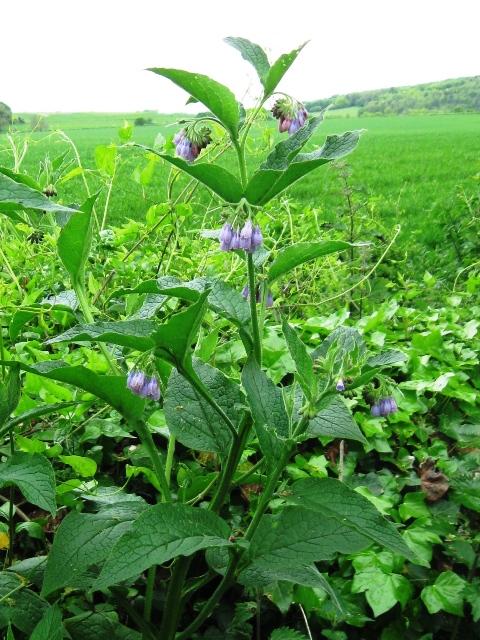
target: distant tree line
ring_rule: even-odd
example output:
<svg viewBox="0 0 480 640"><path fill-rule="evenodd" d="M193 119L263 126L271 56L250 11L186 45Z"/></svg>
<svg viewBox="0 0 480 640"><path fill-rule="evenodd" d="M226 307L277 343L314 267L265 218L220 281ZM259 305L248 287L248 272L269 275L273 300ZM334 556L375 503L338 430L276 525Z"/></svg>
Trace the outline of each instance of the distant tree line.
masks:
<svg viewBox="0 0 480 640"><path fill-rule="evenodd" d="M353 107L359 107L359 114L380 115L388 115L430 111L445 112L480 112L480 75L406 87L397 87L332 96L331 98L307 102L306 107L311 111L318 111L329 105L334 109Z"/></svg>
<svg viewBox="0 0 480 640"><path fill-rule="evenodd" d="M0 131L7 128L11 125L12 121L12 112L10 108L4 103L0 101Z"/></svg>

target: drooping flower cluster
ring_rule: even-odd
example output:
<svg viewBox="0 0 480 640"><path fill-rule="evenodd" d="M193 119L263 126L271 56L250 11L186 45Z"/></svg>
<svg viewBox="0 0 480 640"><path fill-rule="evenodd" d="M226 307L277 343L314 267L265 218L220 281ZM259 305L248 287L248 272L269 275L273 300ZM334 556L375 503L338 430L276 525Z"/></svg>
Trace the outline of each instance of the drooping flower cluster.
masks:
<svg viewBox="0 0 480 640"><path fill-rule="evenodd" d="M129 373L127 379L127 386L134 394L144 398L149 398L156 401L160 400L160 389L157 378L155 376L149 377L143 371L132 369Z"/></svg>
<svg viewBox="0 0 480 640"><path fill-rule="evenodd" d="M242 249L248 252L253 252L263 243L263 236L258 225L253 225L252 221L248 219L242 228L234 228L228 223L224 224L219 234L220 248L223 251L228 251Z"/></svg>
<svg viewBox="0 0 480 640"><path fill-rule="evenodd" d="M382 398L376 402L371 408L371 415L375 417L385 417L391 414L396 412L398 409L397 403L392 396Z"/></svg>
<svg viewBox="0 0 480 640"><path fill-rule="evenodd" d="M287 131L291 135L300 129L305 123L308 117L308 112L303 104L289 97L284 97L277 100L272 109L273 116L279 120L279 131L282 133Z"/></svg>
<svg viewBox="0 0 480 640"><path fill-rule="evenodd" d="M181 130L174 136L173 141L176 147L176 154L188 162L192 162L196 160L202 149L206 147L211 141L211 130L207 127L202 127L198 130L192 125Z"/></svg>
<svg viewBox="0 0 480 640"><path fill-rule="evenodd" d="M273 301L273 296L271 291L268 291L267 294L265 303L267 308L271 308L273 305L274 299ZM242 291L242 296L246 299L250 298L249 297L249 288L246 284ZM256 294L256 302L259 303L260 301L260 291L259 287L257 287Z"/></svg>

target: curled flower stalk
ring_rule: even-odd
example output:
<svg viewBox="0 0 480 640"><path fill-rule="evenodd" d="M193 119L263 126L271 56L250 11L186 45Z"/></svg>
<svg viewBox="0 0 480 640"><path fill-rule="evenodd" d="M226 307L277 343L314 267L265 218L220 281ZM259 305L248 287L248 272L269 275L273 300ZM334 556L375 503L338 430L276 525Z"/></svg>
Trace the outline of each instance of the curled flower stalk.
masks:
<svg viewBox="0 0 480 640"><path fill-rule="evenodd" d="M304 105L300 102L288 96L284 96L276 101L272 109L272 114L279 122L278 126L280 133L288 132L291 135L300 129L305 123L308 117L308 113Z"/></svg>
<svg viewBox="0 0 480 640"><path fill-rule="evenodd" d="M194 123L179 131L173 138L173 142L176 148L176 155L190 163L194 162L198 157L202 149L204 149L212 141L210 128L203 126L197 129Z"/></svg>

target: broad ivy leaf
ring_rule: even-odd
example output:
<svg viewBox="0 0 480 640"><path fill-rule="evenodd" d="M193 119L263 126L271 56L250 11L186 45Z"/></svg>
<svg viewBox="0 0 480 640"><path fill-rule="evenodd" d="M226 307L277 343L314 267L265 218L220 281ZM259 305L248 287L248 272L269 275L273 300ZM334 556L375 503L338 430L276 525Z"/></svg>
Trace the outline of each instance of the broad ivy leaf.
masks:
<svg viewBox="0 0 480 640"><path fill-rule="evenodd" d="M140 351L147 351L156 346L152 336L158 326L156 323L150 320L126 320L117 322L98 322L90 324L81 324L77 325L57 336L48 340L46 344L53 344L63 342L84 342L88 341L103 342L126 347Z"/></svg>
<svg viewBox="0 0 480 640"><path fill-rule="evenodd" d="M165 416L169 430L183 445L196 450L218 452L223 458L228 453L232 438L230 430L226 428L224 421L179 372L174 369L169 380L164 403ZM244 398L238 385L217 369L195 359L194 368L197 375L235 425L237 425L243 413L241 407L244 402Z"/></svg>
<svg viewBox="0 0 480 640"><path fill-rule="evenodd" d="M176 504L158 504L145 511L135 522L130 530L114 546L94 586L97 589L102 589L125 580L135 578L150 566L162 564L178 556L188 556L199 550L211 547L228 546L230 530L226 522L212 512L178 503Z"/></svg>
<svg viewBox="0 0 480 640"><path fill-rule="evenodd" d="M1 171L0 176L0 206L6 210L25 209L32 209L49 212L60 212L68 214L76 214L77 210L57 204L53 200L48 198L40 192L28 185L21 179L17 180Z"/></svg>
<svg viewBox="0 0 480 640"><path fill-rule="evenodd" d="M322 241L320 242L305 242L294 244L280 250L270 267L268 273L268 280L270 283L289 272L299 265L327 255L347 249L351 246L348 242L340 241Z"/></svg>
<svg viewBox="0 0 480 640"><path fill-rule="evenodd" d="M350 411L341 397L337 396L328 396L322 400L318 408L318 412L314 418L310 420L306 431L306 435L311 437L326 436L337 438L355 440L360 442L367 443L366 439L355 421Z"/></svg>
<svg viewBox="0 0 480 640"><path fill-rule="evenodd" d="M136 420L143 414L144 400L130 392L126 386L126 377L100 375L82 366L71 366L60 360L43 361L32 366L21 363L17 363L21 370L75 386L100 398L109 404L128 420ZM4 361L9 367L13 363Z"/></svg>
<svg viewBox="0 0 480 640"><path fill-rule="evenodd" d="M251 204L260 206L265 204L292 184L318 167L322 165L345 156L352 152L356 146L360 137L361 131L355 131L342 134L328 136L323 146L317 150L307 153L299 153L289 165L287 169L282 170L264 169L260 168L251 178L246 188L245 197Z"/></svg>
<svg viewBox="0 0 480 640"><path fill-rule="evenodd" d="M30 637L30 640L62 640L64 636L62 621L62 614L60 608L56 605L55 605L45 610L42 618L35 627Z"/></svg>
<svg viewBox="0 0 480 640"><path fill-rule="evenodd" d="M88 569L93 566L101 564L107 557L112 547L124 533L130 529L133 522L146 507L145 503L141 502L128 501L105 506L99 513L86 513L70 512L61 523L55 535L53 544L48 557L42 591L42 595L47 596L57 590L65 587L76 588L90 588L95 578L95 574L89 574Z"/></svg>
<svg viewBox="0 0 480 640"><path fill-rule="evenodd" d="M206 106L226 127L235 138L236 138L240 114L238 103L233 93L227 87L220 83L211 79L207 76L182 70L163 68L150 68L148 70L167 78L182 88L193 97Z"/></svg>
<svg viewBox="0 0 480 640"><path fill-rule="evenodd" d="M159 151L143 145L136 144L134 145L148 152L153 153L180 169L210 189L228 203L236 203L240 201L243 191L242 186L237 177L226 169L218 165L205 162L189 163L179 158Z"/></svg>
<svg viewBox="0 0 480 640"><path fill-rule="evenodd" d="M240 52L241 56L254 67L262 84L265 85L265 82L270 69L270 65L265 51L258 45L242 37L227 37L223 40L235 49Z"/></svg>
<svg viewBox="0 0 480 640"><path fill-rule="evenodd" d="M293 63L301 51L307 43L304 43L296 49L286 54L281 55L273 64L269 70L264 82L265 96L266 97L272 94L285 74Z"/></svg>
<svg viewBox="0 0 480 640"><path fill-rule="evenodd" d="M44 613L49 607L48 603L31 590L27 588L24 579L11 571L0 572L0 628L6 628L10 623L21 631L27 634L31 634L36 625L41 619Z"/></svg>
<svg viewBox="0 0 480 640"><path fill-rule="evenodd" d="M142 634L120 623L116 611L90 611L65 619L65 625L70 635L73 640L142 640Z"/></svg>
<svg viewBox="0 0 480 640"><path fill-rule="evenodd" d="M87 199L80 209L73 214L62 229L58 240L57 247L59 256L70 276L73 284L82 282L84 274L84 267L90 251L92 239L92 211L98 194Z"/></svg>
<svg viewBox="0 0 480 640"><path fill-rule="evenodd" d="M274 384L260 368L256 361L250 359L244 367L242 373L242 383L247 393L247 399L250 406L258 439L263 453L266 457L269 465L275 464L285 445L285 440L290 436L290 425L283 398L281 389Z"/></svg>
<svg viewBox="0 0 480 640"><path fill-rule="evenodd" d="M365 592L366 599L376 618L392 608L399 602L403 608L411 597L413 591L413 587L407 578L401 575L393 573L387 574L378 570L361 573L357 573L354 577L351 588L353 593L358 593Z"/></svg>
<svg viewBox="0 0 480 640"><path fill-rule="evenodd" d="M303 342L301 341L296 332L288 323L284 318L282 326L283 333L285 337L290 354L294 361L298 376L299 382L305 394L309 400L315 400L317 391L317 381L314 374L313 366L313 362Z"/></svg>
<svg viewBox="0 0 480 640"><path fill-rule="evenodd" d="M457 574L452 571L445 571L440 574L433 585L424 587L421 593L421 597L426 607L430 614L434 614L440 611L445 611L454 615L463 616L463 604L466 581Z"/></svg>
<svg viewBox="0 0 480 640"><path fill-rule="evenodd" d="M416 558L405 543L393 524L384 518L368 500L341 482L331 478L307 478L295 482L292 487L292 493L287 499L288 503L300 506L321 516L323 522L328 522L348 532L344 540L339 540L338 544L343 546L349 535L360 536L368 543L374 542L411 560ZM346 549L346 553L352 552Z"/></svg>
<svg viewBox="0 0 480 640"><path fill-rule="evenodd" d="M10 415L16 408L20 398L21 387L19 374L20 370L18 364L13 364L10 368L3 383L0 387L0 427L7 421Z"/></svg>
<svg viewBox="0 0 480 640"><path fill-rule="evenodd" d="M16 485L28 502L48 511L54 515L56 513L55 490L55 477L53 469L49 461L42 454L30 454L17 452L4 463L0 467L0 486L11 485Z"/></svg>

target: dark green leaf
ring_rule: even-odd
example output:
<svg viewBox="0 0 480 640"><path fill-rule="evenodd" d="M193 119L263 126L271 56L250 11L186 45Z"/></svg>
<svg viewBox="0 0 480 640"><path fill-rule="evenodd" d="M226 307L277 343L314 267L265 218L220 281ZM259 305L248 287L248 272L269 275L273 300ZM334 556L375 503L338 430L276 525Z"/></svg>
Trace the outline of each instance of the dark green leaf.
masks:
<svg viewBox="0 0 480 640"><path fill-rule="evenodd" d="M285 170L260 169L253 175L246 188L245 197L251 204L262 205L266 203L285 189L311 171L324 164L348 155L357 145L361 132L355 131L342 134L328 136L325 143L321 148L309 153L298 154Z"/></svg>
<svg viewBox="0 0 480 640"><path fill-rule="evenodd" d="M15 627L29 636L42 617L44 613L49 607L48 603L27 587L23 578L15 574L11 571L0 572L0 628L5 628L10 623Z"/></svg>
<svg viewBox="0 0 480 640"><path fill-rule="evenodd" d="M337 551L349 553L348 548L342 549L350 535L357 536L367 539L387 548L409 559L415 558L392 523L385 519L368 500L339 481L331 478L307 478L295 482L292 488L292 495L287 498L289 503L298 505L321 516L322 521L331 523L333 527L337 526L346 533L343 539L338 538L338 543L343 547Z"/></svg>
<svg viewBox="0 0 480 640"><path fill-rule="evenodd" d="M367 442L348 408L340 396L328 396L320 403L317 415L309 422L306 435L314 437L319 436L328 436L333 438L350 439L365 443Z"/></svg>
<svg viewBox="0 0 480 640"><path fill-rule="evenodd" d="M30 366L19 362L21 370L75 386L102 399L114 408L128 420L135 420L143 414L144 401L129 391L126 386L126 378L122 376L110 376L100 375L82 366L73 366L61 361L50 360ZM8 361L3 361L9 367L12 363Z"/></svg>
<svg viewBox="0 0 480 640"><path fill-rule="evenodd" d="M344 250L351 246L348 242L340 241L322 241L320 242L303 242L291 245L279 251L268 272L268 280L270 283L282 276L301 264L314 260L314 259Z"/></svg>
<svg viewBox="0 0 480 640"><path fill-rule="evenodd" d="M310 401L315 400L317 392L317 382L314 373L313 366L313 362L304 344L300 339L295 331L284 318L282 327L289 351L294 361L298 376L299 382L306 396Z"/></svg>
<svg viewBox="0 0 480 640"><path fill-rule="evenodd" d="M19 374L20 370L18 364L13 364L10 368L3 383L0 385L0 427L7 421L10 415L16 408L20 398L21 387Z"/></svg>
<svg viewBox="0 0 480 640"><path fill-rule="evenodd" d="M227 87L220 83L211 79L207 76L182 70L162 68L151 68L148 70L167 78L182 88L193 97L206 106L226 127L235 138L236 138L239 119L239 107L236 99L233 93Z"/></svg>
<svg viewBox="0 0 480 640"><path fill-rule="evenodd" d="M55 490L55 477L53 469L50 463L43 455L37 454L30 455L30 454L18 452L13 455L4 463L0 467L0 486L11 485L16 485L28 502L48 511L53 514L56 513Z"/></svg>
<svg viewBox="0 0 480 640"><path fill-rule="evenodd" d="M59 256L70 276L73 284L81 283L83 279L85 264L89 254L92 240L92 212L98 193L88 199L82 206L81 210L73 214L62 229L57 244Z"/></svg>
<svg viewBox="0 0 480 640"><path fill-rule="evenodd" d="M295 630L286 627L282 627L273 631L270 637L270 640L307 640L305 635Z"/></svg>
<svg viewBox="0 0 480 640"><path fill-rule="evenodd" d="M89 611L66 619L65 624L73 640L142 640L145 636L138 632L120 623L117 613L113 611L103 611L93 612Z"/></svg>
<svg viewBox="0 0 480 640"><path fill-rule="evenodd" d="M270 69L270 65L265 51L258 45L244 38L238 37L228 37L224 38L225 42L239 51L243 58L253 66L257 72L259 78L264 85Z"/></svg>
<svg viewBox="0 0 480 640"><path fill-rule="evenodd" d="M151 349L155 346L153 335L158 326L153 321L147 320L128 320L116 322L98 322L91 324L80 324L75 326L63 333L47 341L47 344L51 344L63 342L84 342L88 341L103 342L131 348L140 351L147 351Z"/></svg>
<svg viewBox="0 0 480 640"><path fill-rule="evenodd" d="M264 85L265 91L265 96L268 96L272 94L283 77L295 60L300 52L307 43L305 43L289 53L280 56L271 67L265 79Z"/></svg>
<svg viewBox="0 0 480 640"><path fill-rule="evenodd" d="M23 176L19 176L19 182L13 179L4 173L0 173L0 205L7 210L24 209L32 209L49 212L61 212L69 214L75 214L77 210L57 204L53 200L48 198L38 191L25 184Z"/></svg>
<svg viewBox="0 0 480 640"><path fill-rule="evenodd" d="M224 421L177 370L173 370L169 380L164 405L165 416L169 430L183 445L196 450L218 452L223 458L228 453L232 438L231 432L227 429ZM245 401L238 385L215 368L196 360L194 364L194 370L201 381L236 426L242 416L241 405Z"/></svg>
<svg viewBox="0 0 480 640"><path fill-rule="evenodd" d="M236 203L241 199L243 190L241 184L236 176L221 166L204 162L194 163L189 163L177 157L162 153L157 150L143 145L136 144L134 145L157 155L166 161L180 169L203 184L227 202Z"/></svg>
<svg viewBox="0 0 480 640"><path fill-rule="evenodd" d="M228 546L230 530L226 522L212 512L178 503L176 504L159 504L151 507L137 519L130 530L114 546L95 585L96 589L102 589L114 584L137 577L142 572L151 566L162 564L180 555L188 556L199 550L211 547Z"/></svg>
<svg viewBox="0 0 480 640"><path fill-rule="evenodd" d="M47 596L57 590L65 587L76 588L90 588L96 576L88 571L91 566L101 564L107 557L113 546L125 532L131 528L133 522L146 507L143 502L128 501L105 506L99 513L85 513L71 512L65 517L57 531L48 558L41 595Z"/></svg>
<svg viewBox="0 0 480 640"><path fill-rule="evenodd" d="M56 605L55 605L45 610L42 618L35 627L31 636L30 635L30 640L62 640L64 636L62 621L62 614L60 608Z"/></svg>

